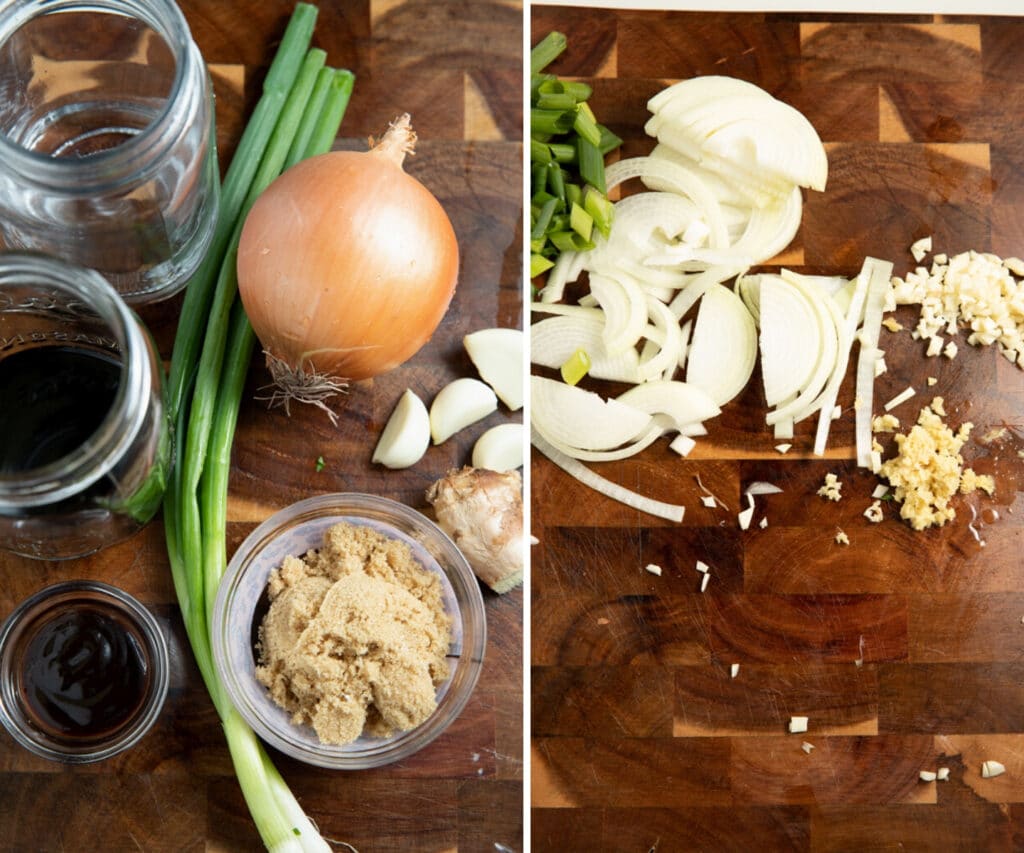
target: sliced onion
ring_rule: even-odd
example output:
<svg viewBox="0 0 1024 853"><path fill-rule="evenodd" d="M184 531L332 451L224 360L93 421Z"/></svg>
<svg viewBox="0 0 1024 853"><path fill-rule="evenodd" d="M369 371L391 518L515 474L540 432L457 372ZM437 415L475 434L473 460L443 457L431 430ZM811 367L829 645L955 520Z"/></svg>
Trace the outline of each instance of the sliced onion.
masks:
<svg viewBox="0 0 1024 853"><path fill-rule="evenodd" d="M857 366L855 391L859 404L855 416L855 434L858 466L871 468L871 427L875 373L875 364L884 306L890 286L893 264L870 257L865 260L865 265L870 267L870 276L865 303L863 325L860 336L860 347Z"/></svg>
<svg viewBox="0 0 1024 853"><path fill-rule="evenodd" d="M634 440L651 425L652 419L650 415L612 399L605 399L593 392L558 381L532 375L531 380L531 423L550 440L586 450L605 450L617 448Z"/></svg>
<svg viewBox="0 0 1024 853"><path fill-rule="evenodd" d="M760 277L759 288L760 355L766 402L772 407L801 391L809 382L821 357L823 330L817 313L800 288L792 286L779 276L765 274Z"/></svg>
<svg viewBox="0 0 1024 853"><path fill-rule="evenodd" d="M620 402L651 415L668 415L676 429L683 429L691 424L707 420L720 414L720 408L706 391L690 383L675 381L656 380L637 385L619 395L616 399Z"/></svg>
<svg viewBox="0 0 1024 853"><path fill-rule="evenodd" d="M636 454L645 449L664 434L667 430L662 424L655 422L641 435L628 445L612 450L597 451L584 449L561 443L546 435L543 430L536 425L532 427L539 435L549 442L552 447L565 455L579 460L596 462L621 460Z"/></svg>
<svg viewBox="0 0 1024 853"><path fill-rule="evenodd" d="M749 380L756 360L757 348L757 332L752 318L735 292L717 283L702 296L688 356L687 380L707 392L717 405L722 406L738 394Z"/></svg>
<svg viewBox="0 0 1024 853"><path fill-rule="evenodd" d="M530 357L533 363L554 369L560 368L578 349L584 350L592 362L587 374L597 379L633 383L639 382L639 357L635 349L627 349L613 355L607 354L602 335L604 323L600 316L556 316L535 323L530 327L531 339Z"/></svg>
<svg viewBox="0 0 1024 853"><path fill-rule="evenodd" d="M685 507L648 498L618 484L612 482L594 472L581 462L560 452L541 437L534 432L532 436L532 443L540 452L556 465L578 481L608 497L640 511L675 522L681 522L685 512Z"/></svg>
<svg viewBox="0 0 1024 853"><path fill-rule="evenodd" d="M607 352L614 354L634 346L640 338L647 323L647 303L644 293L634 279L623 274L613 277L592 273L590 277L591 292L604 312L605 320L603 338Z"/></svg>
<svg viewBox="0 0 1024 853"><path fill-rule="evenodd" d="M630 179L644 177L658 179L664 186L692 200L703 213L703 217L709 229L709 246L721 249L728 245L728 233L720 205L715 195L696 172L681 165L660 158L638 157L619 161L608 166L606 170L606 183L609 190Z"/></svg>
<svg viewBox="0 0 1024 853"><path fill-rule="evenodd" d="M647 302L649 315L660 333L661 341L657 352L642 360L638 369L641 380L655 379L677 366L682 346L682 333L676 318L667 305L648 295Z"/></svg>
<svg viewBox="0 0 1024 853"><path fill-rule="evenodd" d="M853 340L868 290L868 283L871 276L871 266L865 262L855 282L855 289L847 307L842 325L841 344L838 351L835 368L822 394L821 406L813 450L814 454L820 456L824 453L832 421L831 412L836 402L841 385L847 371Z"/></svg>

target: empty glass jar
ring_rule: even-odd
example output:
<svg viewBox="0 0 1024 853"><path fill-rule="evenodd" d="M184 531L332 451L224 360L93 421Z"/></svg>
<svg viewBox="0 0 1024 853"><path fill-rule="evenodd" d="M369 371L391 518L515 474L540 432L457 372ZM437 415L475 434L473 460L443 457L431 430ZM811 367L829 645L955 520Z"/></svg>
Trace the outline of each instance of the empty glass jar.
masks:
<svg viewBox="0 0 1024 853"><path fill-rule="evenodd" d="M165 298L182 288L198 265L213 235L219 186L211 86L205 65L178 7L170 0L0 0L0 233L6 248L36 250L99 271L129 303L140 303Z"/></svg>
<svg viewBox="0 0 1024 853"><path fill-rule="evenodd" d="M160 505L171 460L171 433L162 398L160 361L147 330L100 274L44 256L0 253L0 548L36 558L59 559L85 555L134 533L153 517Z"/></svg>

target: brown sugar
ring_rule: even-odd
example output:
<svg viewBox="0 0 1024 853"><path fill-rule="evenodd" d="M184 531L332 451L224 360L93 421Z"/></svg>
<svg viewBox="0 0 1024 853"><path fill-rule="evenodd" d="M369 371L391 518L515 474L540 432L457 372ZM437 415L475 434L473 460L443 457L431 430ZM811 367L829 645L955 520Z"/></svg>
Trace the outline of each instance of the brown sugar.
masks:
<svg viewBox="0 0 1024 853"><path fill-rule="evenodd" d="M419 726L436 710L436 687L447 678L451 620L444 610L440 577L418 563L407 543L366 526L339 522L326 531L322 547L301 557L289 556L271 575L267 588L271 604L259 630L260 660L255 674L277 704L289 712L295 725L310 725L324 744L345 744L364 734L382 737Z"/></svg>

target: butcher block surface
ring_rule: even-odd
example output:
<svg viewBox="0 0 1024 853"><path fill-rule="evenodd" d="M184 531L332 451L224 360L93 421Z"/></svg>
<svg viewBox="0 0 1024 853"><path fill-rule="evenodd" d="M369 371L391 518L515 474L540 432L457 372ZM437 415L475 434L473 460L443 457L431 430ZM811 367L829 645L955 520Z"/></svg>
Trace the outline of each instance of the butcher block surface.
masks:
<svg viewBox="0 0 1024 853"><path fill-rule="evenodd" d="M534 851L814 850L1020 850L1024 844L1024 505L1019 490L1024 474L1024 374L992 348L961 347L956 359L924 358L924 345L910 338L917 311L906 306L894 315L907 330L881 333L889 370L876 381L876 408L910 385L918 395L894 411L907 428L935 394L944 397L949 424L975 423L963 456L980 473L995 474L996 494L956 498L957 518L942 529L914 532L887 502L880 525L862 517L878 479L854 463L852 369L838 397L843 408L823 459L812 455L813 423L800 424L788 455L775 451L758 372L683 460L659 442L633 459L593 466L612 481L687 508L682 524L652 518L587 490L536 453L532 463L532 685L532 835ZM808 194L801 229L793 244L767 267L853 276L867 254L893 261L898 275L913 268L909 244L931 234L936 252L991 251L1003 256L1024 255L1024 20L1004 18L711 14L545 8L533 7L531 44L555 29L568 35L568 50L547 70L591 83L593 112L625 140L621 157L647 153L654 144L643 134L647 99L668 83L697 75L726 74L753 82L804 112L826 144L830 168L826 191ZM750 530L736 523L745 488L753 481L773 482L784 492L758 498ZM830 471L843 483L841 502L815 494ZM949 767L949 781L922 782L918 772ZM984 760L1004 763L1005 775L981 778ZM810 718L806 734L787 732L792 715ZM711 580L702 595L697 560L711 566ZM709 492L718 499L712 509L699 500Z"/></svg>
<svg viewBox="0 0 1024 853"><path fill-rule="evenodd" d="M385 376L355 384L335 407L340 419L335 428L321 411L293 405L291 417L254 399L269 379L260 357L253 360L234 447L228 513L228 556L258 523L294 501L329 492L365 492L388 497L429 513L423 494L433 480L469 462L473 442L488 426L522 418L504 408L427 453L419 465L403 471L388 471L369 463L374 445L399 396L409 387L428 403L446 382L476 373L462 347L462 335L483 327L522 325L521 67L522 7L516 2L323 1L313 43L327 50L327 64L355 71L356 87L335 147L362 150L400 113L409 111L420 141L406 168L440 198L459 239L461 268L457 295L431 342L407 364ZM172 645L171 693L155 728L132 750L99 764L74 769L34 757L0 732L0 851L254 851L263 848L241 795L216 713L200 681L174 596L159 519L131 539L88 558L66 562L39 562L0 553L0 615L45 585L74 578L99 579L124 588L154 610ZM488 639L482 675L469 704L447 732L408 760L375 770L348 772L322 770L273 754L279 770L322 833L338 850L381 851L471 851L522 848L522 591L499 596L484 590ZM180 4L213 77L222 167L231 156L294 4L291 0L206 2L186 0ZM140 311L169 360L181 298Z"/></svg>

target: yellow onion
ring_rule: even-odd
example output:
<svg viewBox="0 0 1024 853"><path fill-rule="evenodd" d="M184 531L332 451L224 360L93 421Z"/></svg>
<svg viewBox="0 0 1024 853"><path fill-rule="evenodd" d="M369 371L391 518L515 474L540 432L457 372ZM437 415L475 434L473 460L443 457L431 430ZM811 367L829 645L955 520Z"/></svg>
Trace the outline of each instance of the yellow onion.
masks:
<svg viewBox="0 0 1024 853"><path fill-rule="evenodd" d="M413 150L415 139L407 113L396 120L378 144L366 152L334 151L298 163L273 182L252 207L242 230L237 261L239 290L247 314L264 350L280 399L316 402L348 381L378 376L406 361L426 343L442 319L454 293L458 271L458 247L452 225L440 203L424 185L403 170L404 156Z"/></svg>

